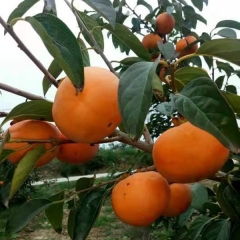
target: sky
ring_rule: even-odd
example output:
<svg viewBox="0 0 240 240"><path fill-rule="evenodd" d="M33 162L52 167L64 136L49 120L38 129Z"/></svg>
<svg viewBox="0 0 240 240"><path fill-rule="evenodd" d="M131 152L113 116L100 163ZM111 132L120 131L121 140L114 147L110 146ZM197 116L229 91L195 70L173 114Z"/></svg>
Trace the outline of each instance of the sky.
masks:
<svg viewBox="0 0 240 240"><path fill-rule="evenodd" d="M8 34L4 36L4 30L0 24L0 82L10 85L25 91L31 92L37 95L43 96L42 85L43 74L27 56L27 55L18 48L16 43ZM216 25L220 20L233 20L240 21L240 14L234 9L239 9L240 3L238 0L228 0L227 3L224 1L210 0L207 8L204 4L204 9L201 14L208 22L207 26L198 22L198 24L196 32L201 35L203 31L209 33ZM47 68L48 68L53 58L48 52L46 48L37 34L27 22L23 21L19 21L14 27L14 30L18 36L41 63ZM68 7L63 0L56 0L58 17L63 20L76 36L78 35L79 29L75 18ZM17 105L25 101L25 98L1 90L0 101L0 111L9 111ZM111 39L107 39L105 31L105 48L104 52L109 60L121 60L127 56L113 47ZM0 16L6 21L12 11L22 0L12 0L10 1L0 1ZM91 64L93 66L107 67L103 60L94 51L89 51ZM41 12L44 4L43 0L35 4L33 8L24 15L24 17L34 15ZM56 87L51 87L45 97L53 102L56 91ZM86 8L89 9L81 0L75 0L75 4L78 9L82 11ZM145 8L140 6L135 9L137 13L143 16L147 13ZM240 88L240 79L233 79L231 83L235 83ZM153 7L157 5L157 0L151 0L151 4ZM127 1L133 6L136 2L136 0ZM64 72L59 77L65 77ZM4 125L4 130L8 125L8 124ZM141 41L142 37L138 35ZM240 35L238 31L238 39Z"/></svg>

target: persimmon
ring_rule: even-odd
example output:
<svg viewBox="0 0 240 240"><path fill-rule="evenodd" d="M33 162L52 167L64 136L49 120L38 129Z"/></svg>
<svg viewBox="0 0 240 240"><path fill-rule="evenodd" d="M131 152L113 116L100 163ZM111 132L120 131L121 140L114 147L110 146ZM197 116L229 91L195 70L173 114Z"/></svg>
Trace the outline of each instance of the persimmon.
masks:
<svg viewBox="0 0 240 240"><path fill-rule="evenodd" d="M20 141L21 139L40 140L49 140L54 139L59 140L60 136L58 129L54 125L50 123L45 121L31 120L22 120L24 121L17 122L8 128L10 135L10 140L16 140ZM14 150L15 151L8 156L8 161L13 164L17 164L26 154L36 146L43 143L14 142L8 142L4 144L4 149ZM51 142L45 143L46 152L41 156L37 162L35 167L40 167L48 163L56 157L58 150L59 152L59 147Z"/></svg>
<svg viewBox="0 0 240 240"><path fill-rule="evenodd" d="M78 164L85 163L95 157L98 152L99 148L99 144L73 143L64 143L60 145L60 148L56 157L57 157L58 160L65 162L69 164ZM63 140L68 140L61 132L60 135L60 139Z"/></svg>
<svg viewBox="0 0 240 240"><path fill-rule="evenodd" d="M77 91L70 79L67 77L62 81L56 93L53 105L52 112L55 123L59 130L69 139L76 142L87 143L95 143L112 134L115 129L121 122L121 117L118 104L118 91L119 81L118 77L108 70L100 67L85 67L84 70L85 77L83 91Z"/></svg>
<svg viewBox="0 0 240 240"><path fill-rule="evenodd" d="M132 175L122 180L116 184L112 191L111 200L112 207L114 212L119 219L125 223L134 226L148 226L154 222L158 217L160 217L167 205L170 195L170 188L168 182L159 173L152 171L147 172L139 172Z"/></svg>
<svg viewBox="0 0 240 240"><path fill-rule="evenodd" d="M192 192L191 188L189 184L184 184L174 183L170 185L170 198L166 207L163 213L163 216L168 217L174 217L178 216L183 213L190 207L192 200Z"/></svg>
<svg viewBox="0 0 240 240"><path fill-rule="evenodd" d="M190 48L186 49L185 48L189 45L197 40L194 36L186 36L186 37L181 39L177 41L175 48L175 51L181 53L178 56L178 58L180 58L186 55L192 54L196 52L198 48L198 44L197 43L191 46Z"/></svg>
<svg viewBox="0 0 240 240"><path fill-rule="evenodd" d="M158 34L154 33L150 33L146 35L145 35L142 40L142 43L147 50L151 50L152 49L158 48L158 42L161 42L162 44L163 40Z"/></svg>
<svg viewBox="0 0 240 240"><path fill-rule="evenodd" d="M156 19L156 30L159 34L164 35L168 34L172 32L174 27L175 27L175 20L173 16L167 12L162 12L164 13L159 14Z"/></svg>
<svg viewBox="0 0 240 240"><path fill-rule="evenodd" d="M156 167L160 174L168 180L168 182L185 183L190 183L202 180L212 176L221 169L227 160L229 155L229 150L214 136L208 132L195 126L189 122L185 122L179 126L171 128L161 134L153 145L153 160Z"/></svg>
<svg viewBox="0 0 240 240"><path fill-rule="evenodd" d="M1 186L5 183L3 181L0 181L0 186Z"/></svg>

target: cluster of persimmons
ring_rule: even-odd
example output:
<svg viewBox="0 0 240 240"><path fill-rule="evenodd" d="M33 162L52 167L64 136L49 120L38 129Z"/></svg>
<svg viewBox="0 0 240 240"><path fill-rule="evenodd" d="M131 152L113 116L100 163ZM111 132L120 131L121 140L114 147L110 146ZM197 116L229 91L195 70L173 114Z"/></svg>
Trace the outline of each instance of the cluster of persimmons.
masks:
<svg viewBox="0 0 240 240"><path fill-rule="evenodd" d="M160 216L172 217L177 216L188 209L192 200L192 194L190 184L210 177L220 170L229 157L229 150L221 144L219 140L209 133L195 126L187 121L166 131L158 137L153 146L152 158L157 171L139 171L120 179L114 186L112 191L111 200L114 212L123 222L135 226L147 226L151 224ZM56 157L60 160L69 163L83 163L93 158L97 153L101 140L111 135L120 124L122 120L118 104L118 92L119 78L108 70L103 68L90 66L84 68L85 79L82 91L77 91L70 79L67 77L62 81L57 90L52 109L52 113L55 125L49 122L36 120L25 120L15 123L9 127L10 140L4 145L5 149L15 150L7 159L14 164L17 164L25 154L43 141L45 145L46 151L36 163L36 167L43 166ZM143 45L149 49L156 47L158 41L163 41L159 35L169 34L174 26L174 18L167 13L161 13L156 20L158 34L151 33L143 38ZM193 37L186 37L178 42L175 50L181 52L181 56L191 52L182 52L187 44L192 41ZM192 54L197 48L191 48Z"/></svg>

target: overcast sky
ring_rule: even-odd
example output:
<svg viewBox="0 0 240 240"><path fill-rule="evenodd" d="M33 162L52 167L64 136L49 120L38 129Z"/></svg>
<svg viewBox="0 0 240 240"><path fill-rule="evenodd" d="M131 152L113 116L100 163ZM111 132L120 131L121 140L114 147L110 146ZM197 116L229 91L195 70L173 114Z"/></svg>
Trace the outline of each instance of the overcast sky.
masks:
<svg viewBox="0 0 240 240"><path fill-rule="evenodd" d="M20 89L31 92L35 94L43 96L42 85L43 74L23 52L18 48L16 43L8 34L4 36L2 27L0 24L0 82L2 82ZM209 33L220 20L225 20L229 19L233 20L240 21L240 16L237 10L240 6L240 2L236 0L220 1L214 0L209 0L209 6L204 8L202 15L208 22L207 26L198 22L197 33L200 34L204 31ZM27 22L19 21L14 27L15 32L30 50L43 64L47 69L53 58L48 52L37 34ZM76 20L63 0L56 0L58 17L64 21L76 36L78 33L78 28ZM1 90L0 101L0 111L8 111L26 99ZM0 1L0 16L6 21L11 12L22 0L10 0L8 1ZM115 50L110 39L105 38L105 55L111 60L118 60L123 59L125 55L121 54L119 50ZM92 51L90 54L91 65L106 67L106 66L102 59ZM43 1L39 1L25 16L31 16L42 11L43 7ZM53 100L57 88L52 87L49 91L46 96L49 100ZM79 10L83 10L85 6L81 1L75 0L76 5L80 6ZM140 14L144 15L145 9L144 7L139 7L135 10ZM156 5L157 0L151 0L151 5ZM240 80L231 80L240 86ZM134 6L135 0L127 1ZM238 31L238 38L240 36Z"/></svg>

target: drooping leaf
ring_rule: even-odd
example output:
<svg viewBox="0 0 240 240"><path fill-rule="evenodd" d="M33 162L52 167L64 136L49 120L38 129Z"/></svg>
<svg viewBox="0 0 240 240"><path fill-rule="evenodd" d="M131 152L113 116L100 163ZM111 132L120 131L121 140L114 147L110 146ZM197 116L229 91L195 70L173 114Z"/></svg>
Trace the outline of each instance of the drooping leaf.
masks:
<svg viewBox="0 0 240 240"><path fill-rule="evenodd" d="M78 89L82 89L84 82L84 68L83 63L82 54L80 50L79 45L74 35L64 22L55 16L50 14L38 14L32 17L26 17L25 20L30 23L33 28L38 34L41 38L45 46L49 52L58 62L59 66L63 69L74 85Z"/></svg>
<svg viewBox="0 0 240 240"><path fill-rule="evenodd" d="M200 77L193 80L185 86L181 92L174 95L173 100L178 111L184 116L193 124L209 132L217 138L224 145L234 152L238 150L240 146L240 134L236 120L233 110L229 105L218 89L215 83L208 78Z"/></svg>
<svg viewBox="0 0 240 240"><path fill-rule="evenodd" d="M158 63L158 59L154 63L146 62L142 62L136 63L132 65L121 75L120 80L118 92L118 98L120 109L121 114L123 119L123 123L126 130L130 136L137 139L142 135L143 127L145 119L151 104L152 96L152 83L153 77Z"/></svg>
<svg viewBox="0 0 240 240"><path fill-rule="evenodd" d="M189 219L190 219L193 214L195 210L194 208L190 206L187 211L186 211L179 216L177 218L177 223L180 228L184 227L187 223Z"/></svg>
<svg viewBox="0 0 240 240"><path fill-rule="evenodd" d="M158 42L158 47L161 52L162 55L163 53L164 59L169 60L170 60L174 59L176 55L175 53L175 49L173 43L167 42L168 43L164 43Z"/></svg>
<svg viewBox="0 0 240 240"><path fill-rule="evenodd" d="M233 85L227 85L226 87L226 91L234 94L237 94L237 90L235 86Z"/></svg>
<svg viewBox="0 0 240 240"><path fill-rule="evenodd" d="M225 27L229 28L233 28L234 29L240 30L240 22L238 22L234 20L223 20L219 22L218 22L215 28Z"/></svg>
<svg viewBox="0 0 240 240"><path fill-rule="evenodd" d="M75 223L76 209L71 209L68 216L67 228L68 234L69 235L71 239L73 239L73 235Z"/></svg>
<svg viewBox="0 0 240 240"><path fill-rule="evenodd" d="M48 219L51 225L56 232L60 234L62 231L63 212L64 201L61 201L62 200L63 200L65 195L63 190L60 192L48 198L48 199L53 202L54 204L50 205L45 211L46 216ZM57 203L54 203L56 201ZM61 202L59 202L60 200Z"/></svg>
<svg viewBox="0 0 240 240"><path fill-rule="evenodd" d="M201 12L203 8L203 1L201 0L191 0L191 1L195 7L197 7Z"/></svg>
<svg viewBox="0 0 240 240"><path fill-rule="evenodd" d="M150 61L150 54L137 37L125 26L117 23L114 29L109 25L104 25L103 27L111 32L119 41L126 46L136 54L136 55L144 60Z"/></svg>
<svg viewBox="0 0 240 240"><path fill-rule="evenodd" d="M55 78L56 78L60 75L63 70L62 69L59 65L57 60L55 59L54 58L50 65L48 69L48 72L52 74L51 75ZM46 76L44 76L42 83L43 90L44 96L45 96L47 92L52 85L52 84Z"/></svg>
<svg viewBox="0 0 240 240"><path fill-rule="evenodd" d="M228 28L225 28L220 30L215 34L218 35L222 37L236 39L237 37L237 36L236 32L232 29Z"/></svg>
<svg viewBox="0 0 240 240"><path fill-rule="evenodd" d="M215 82L219 89L221 89L222 88L225 76L223 75L224 76L219 76L215 81Z"/></svg>
<svg viewBox="0 0 240 240"><path fill-rule="evenodd" d="M25 102L18 105L11 110L7 116L2 122L0 126L0 127L4 125L8 121L13 119L18 120L32 119L48 121L53 121L52 114L52 107L53 103L45 100L33 100L31 101Z"/></svg>
<svg viewBox="0 0 240 240"><path fill-rule="evenodd" d="M116 13L110 0L82 0L87 4L102 16L108 21L113 28L115 28L116 18Z"/></svg>
<svg viewBox="0 0 240 240"><path fill-rule="evenodd" d="M131 28L133 33L136 32L140 32L141 30L140 22L139 18L137 18L133 17L132 20L132 28Z"/></svg>
<svg viewBox="0 0 240 240"><path fill-rule="evenodd" d="M93 18L89 16L86 13L78 11L77 12L78 15L84 23L87 28L92 34L98 45L103 52L104 49L104 40L103 36L102 31L99 25ZM85 39L89 44L92 47L94 47L94 44L85 32L83 31L82 33Z"/></svg>
<svg viewBox="0 0 240 240"><path fill-rule="evenodd" d="M226 99L230 105L233 109L233 110L236 114L240 115L240 96L235 94L229 93L231 92L221 91L222 94Z"/></svg>
<svg viewBox="0 0 240 240"><path fill-rule="evenodd" d="M159 104L158 104L156 108L159 112L167 116L172 117L175 109L174 104L173 106L172 102L163 102Z"/></svg>
<svg viewBox="0 0 240 240"><path fill-rule="evenodd" d="M226 73L228 77L230 77L232 72L234 72L234 70L232 66L227 62L216 61L216 64L219 71L221 72L221 70L225 71L225 73Z"/></svg>
<svg viewBox="0 0 240 240"><path fill-rule="evenodd" d="M23 0L11 13L8 18L7 23L10 24L10 23L13 19L21 17L35 4L40 0ZM5 29L4 33L5 35L7 31ZM16 22L12 24L10 25L13 26Z"/></svg>
<svg viewBox="0 0 240 240"><path fill-rule="evenodd" d="M57 13L55 0L45 0L44 3L43 13L49 13L53 15L57 16Z"/></svg>
<svg viewBox="0 0 240 240"><path fill-rule="evenodd" d="M84 42L81 38L78 38L77 40L79 44L82 54L84 67L90 66L91 65L90 63L90 59L88 51L86 46Z"/></svg>
<svg viewBox="0 0 240 240"><path fill-rule="evenodd" d="M89 233L99 214L102 205L108 192L107 190L100 188L98 188L93 190L84 196L80 202L76 210L75 219L74 229L73 234L73 240L85 240L87 237Z"/></svg>
<svg viewBox="0 0 240 240"><path fill-rule="evenodd" d="M14 211L8 220L6 224L5 234L8 236L19 231L25 227L30 221L42 211L44 211L47 207L51 205L51 201L47 199L34 199L27 202Z"/></svg>
<svg viewBox="0 0 240 240"><path fill-rule="evenodd" d="M157 74L155 73L153 77L152 84L152 89L155 95L156 93L157 95L162 97L164 94L164 92L162 82Z"/></svg>
<svg viewBox="0 0 240 240"><path fill-rule="evenodd" d="M203 239L212 240L230 240L230 236L231 222L230 223L229 219L218 219L211 222L206 226L202 232L202 237Z"/></svg>
<svg viewBox="0 0 240 240"><path fill-rule="evenodd" d="M142 5L146 7L149 11L151 13L153 10L152 6L144 0L138 0L136 5Z"/></svg>
<svg viewBox="0 0 240 240"><path fill-rule="evenodd" d="M94 177L90 178L85 177L83 178L79 178L76 183L75 188L75 189L77 192L85 189L88 188L92 187L94 183L95 178ZM83 192L78 194L79 199L81 199L86 193L87 192Z"/></svg>
<svg viewBox="0 0 240 240"><path fill-rule="evenodd" d="M193 197L192 201L191 206L200 212L204 212L204 210L205 210L203 206L208 200L208 193L206 187L199 183L196 183L192 185L191 186Z"/></svg>
<svg viewBox="0 0 240 240"><path fill-rule="evenodd" d="M213 39L215 40L208 41L202 44L196 52L196 54L207 56L211 56L223 59L230 62L240 66L240 39Z"/></svg>

